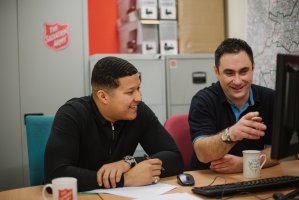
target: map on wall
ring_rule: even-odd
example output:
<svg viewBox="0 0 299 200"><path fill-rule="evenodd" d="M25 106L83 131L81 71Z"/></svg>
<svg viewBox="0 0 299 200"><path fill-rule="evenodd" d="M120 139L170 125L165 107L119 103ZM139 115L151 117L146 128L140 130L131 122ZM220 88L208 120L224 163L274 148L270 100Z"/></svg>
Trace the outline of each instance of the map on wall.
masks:
<svg viewBox="0 0 299 200"><path fill-rule="evenodd" d="M276 63L276 56L278 53L291 54L295 54L299 55L299 0L246 0L246 32L245 30L246 40L253 50L255 63L254 83L275 89Z"/></svg>

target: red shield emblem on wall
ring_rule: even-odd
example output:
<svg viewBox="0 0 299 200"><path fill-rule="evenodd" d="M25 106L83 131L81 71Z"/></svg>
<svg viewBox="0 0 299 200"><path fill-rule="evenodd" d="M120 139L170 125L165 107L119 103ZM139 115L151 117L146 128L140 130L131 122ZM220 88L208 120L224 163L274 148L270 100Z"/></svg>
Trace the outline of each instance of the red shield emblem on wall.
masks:
<svg viewBox="0 0 299 200"><path fill-rule="evenodd" d="M67 24L61 24L57 22L58 23L51 23L53 24L45 23L44 26L44 44L48 47L52 49L57 51L66 48L69 44L70 37L69 30L69 25Z"/></svg>
<svg viewBox="0 0 299 200"><path fill-rule="evenodd" d="M58 199L61 200L73 200L73 194L72 189L62 189L64 190L59 190Z"/></svg>

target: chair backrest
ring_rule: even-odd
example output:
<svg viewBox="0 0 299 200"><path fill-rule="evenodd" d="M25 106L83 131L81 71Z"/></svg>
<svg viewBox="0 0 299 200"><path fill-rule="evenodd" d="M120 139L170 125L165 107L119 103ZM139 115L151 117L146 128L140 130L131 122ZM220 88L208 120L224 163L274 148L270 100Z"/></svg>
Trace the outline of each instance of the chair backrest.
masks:
<svg viewBox="0 0 299 200"><path fill-rule="evenodd" d="M180 114L176 115L173 115L169 117L166 121L164 125L165 129L168 131L175 141L183 157L184 163L184 170L186 171L190 169L190 165L193 149L193 145L191 139L189 127L188 118L188 114Z"/></svg>
<svg viewBox="0 0 299 200"><path fill-rule="evenodd" d="M44 176L44 154L47 141L50 134L54 116L50 115L25 115L25 120L27 140L28 153L29 169L29 173L30 185L34 186L35 185L39 185L43 184Z"/></svg>

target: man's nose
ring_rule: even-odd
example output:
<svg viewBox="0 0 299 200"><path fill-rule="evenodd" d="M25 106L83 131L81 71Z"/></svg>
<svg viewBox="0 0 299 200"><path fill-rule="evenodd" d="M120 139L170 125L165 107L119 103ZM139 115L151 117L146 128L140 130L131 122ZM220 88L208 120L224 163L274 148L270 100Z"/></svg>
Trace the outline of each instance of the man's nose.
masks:
<svg viewBox="0 0 299 200"><path fill-rule="evenodd" d="M141 91L140 91L136 92L136 94L134 100L137 101L142 101L142 95Z"/></svg>
<svg viewBox="0 0 299 200"><path fill-rule="evenodd" d="M239 84L243 83L242 82L242 80L240 76L238 75L236 75L233 80L233 83L238 85Z"/></svg>

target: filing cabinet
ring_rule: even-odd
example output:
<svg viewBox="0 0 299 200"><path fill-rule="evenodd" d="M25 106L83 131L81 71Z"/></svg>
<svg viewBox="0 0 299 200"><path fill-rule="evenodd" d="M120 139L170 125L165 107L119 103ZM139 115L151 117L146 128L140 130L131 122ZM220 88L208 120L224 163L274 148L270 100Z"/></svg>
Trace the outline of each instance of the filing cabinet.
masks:
<svg viewBox="0 0 299 200"><path fill-rule="evenodd" d="M169 55L165 57L166 74L167 98L167 117L172 115L177 114L189 113L189 109L192 98L199 90L211 85L212 83L217 81L213 71L214 59L214 54L191 54L189 55Z"/></svg>

